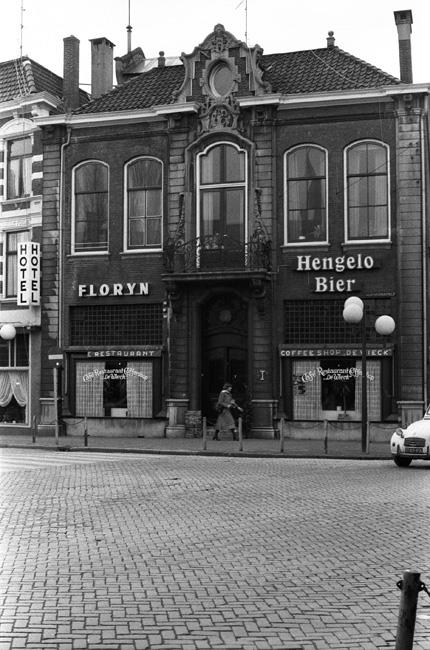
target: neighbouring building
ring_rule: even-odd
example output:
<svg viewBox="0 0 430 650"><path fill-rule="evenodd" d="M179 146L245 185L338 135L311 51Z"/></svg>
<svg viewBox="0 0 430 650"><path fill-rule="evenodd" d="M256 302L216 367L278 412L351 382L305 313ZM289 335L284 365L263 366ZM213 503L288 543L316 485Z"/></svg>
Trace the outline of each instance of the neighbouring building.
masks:
<svg viewBox="0 0 430 650"><path fill-rule="evenodd" d="M387 436L386 424L420 415L427 398L428 362L427 319L428 245L427 241L428 119L429 84L413 84L410 57L411 11L394 12L398 29L401 76L399 80L340 49L330 31L324 48L266 55L260 46L249 47L220 25L179 61L161 56L149 62L139 48L116 60L118 87L109 88L114 46L106 39L94 39L98 65L109 71L94 100L70 112L41 118L37 123L44 132L43 178L44 182L43 233L44 259L58 282L42 277L45 331L42 347L42 369L49 369L49 354L63 355L63 418L68 431L77 431L85 421L90 432L180 436L198 432L202 415L212 422L218 393L224 381L231 381L237 401L244 406L247 436L275 437L280 415L288 419L291 435L310 437L322 435L321 421L341 422L340 436L356 437L362 412L362 351L366 353L368 415L375 435ZM344 299L357 294L365 304L367 330L365 348L360 328L344 322ZM387 338L376 334L373 321L383 313L395 318L396 330ZM41 382L46 400L52 395L52 384Z"/></svg>
<svg viewBox="0 0 430 650"><path fill-rule="evenodd" d="M27 432L35 419L40 419L41 347L41 289L42 199L42 151L41 132L35 123L35 118L46 116L60 109L63 92L62 79L27 56L0 63L0 431L5 432ZM89 97L83 93L82 100Z"/></svg>

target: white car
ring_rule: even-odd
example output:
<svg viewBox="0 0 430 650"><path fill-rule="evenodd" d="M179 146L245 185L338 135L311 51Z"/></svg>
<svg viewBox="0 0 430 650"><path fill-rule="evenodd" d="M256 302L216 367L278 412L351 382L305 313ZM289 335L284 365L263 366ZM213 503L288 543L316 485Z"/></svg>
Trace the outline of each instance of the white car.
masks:
<svg viewBox="0 0 430 650"><path fill-rule="evenodd" d="M413 459L430 460L430 405L421 420L412 423L405 429L397 428L391 438L390 444L392 457L397 466L401 467L405 467L409 466Z"/></svg>

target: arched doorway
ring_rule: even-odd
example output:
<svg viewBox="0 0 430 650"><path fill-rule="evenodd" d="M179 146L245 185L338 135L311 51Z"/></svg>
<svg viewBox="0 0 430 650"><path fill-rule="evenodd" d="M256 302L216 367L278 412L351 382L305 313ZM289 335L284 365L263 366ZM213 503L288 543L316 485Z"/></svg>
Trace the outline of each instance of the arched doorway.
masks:
<svg viewBox="0 0 430 650"><path fill-rule="evenodd" d="M202 414L213 421L216 417L215 407L219 392L225 382L230 382L233 387L233 394L238 404L244 406L247 398L248 376L248 308L247 303L234 293L223 293L213 297L202 306L201 318L202 326L202 375L201 394Z"/></svg>

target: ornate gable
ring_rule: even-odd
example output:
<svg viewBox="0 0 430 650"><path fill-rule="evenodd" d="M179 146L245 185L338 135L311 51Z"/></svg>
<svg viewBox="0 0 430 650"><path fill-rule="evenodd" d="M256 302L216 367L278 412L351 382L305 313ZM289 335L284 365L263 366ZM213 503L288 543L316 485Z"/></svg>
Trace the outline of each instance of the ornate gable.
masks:
<svg viewBox="0 0 430 650"><path fill-rule="evenodd" d="M236 96L261 95L271 91L270 85L263 81L263 70L259 64L263 50L257 45L252 48L237 39L219 23L198 47L190 54L182 54L181 58L185 69L185 75L182 87L174 94L177 102L195 101L200 104L200 122L202 131L221 129L238 129L239 108Z"/></svg>

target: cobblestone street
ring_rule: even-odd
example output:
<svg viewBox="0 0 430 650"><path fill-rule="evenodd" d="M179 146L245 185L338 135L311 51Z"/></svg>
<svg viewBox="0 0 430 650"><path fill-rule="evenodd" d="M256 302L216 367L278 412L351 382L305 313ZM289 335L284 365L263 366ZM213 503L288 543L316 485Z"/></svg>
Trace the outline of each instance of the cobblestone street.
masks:
<svg viewBox="0 0 430 650"><path fill-rule="evenodd" d="M397 469L390 460L359 461L323 459L249 458L91 453L2 449L1 453L2 559L0 650L28 649L191 650L209 649L356 650L394 648L400 593L395 584L406 569L420 570L422 582L430 583L430 465L418 462L406 470ZM423 591L419 596L414 650L430 650L430 599Z"/></svg>

